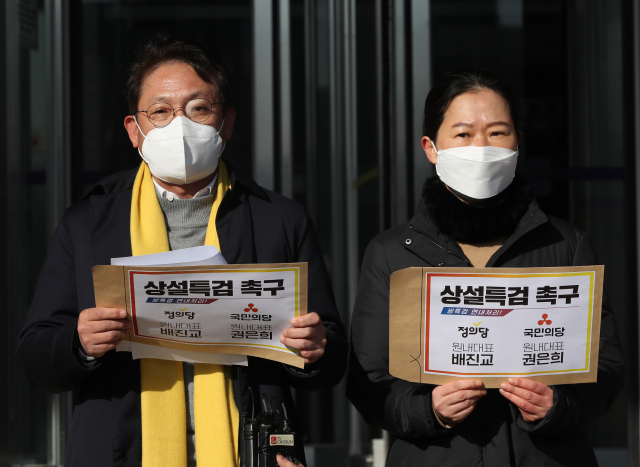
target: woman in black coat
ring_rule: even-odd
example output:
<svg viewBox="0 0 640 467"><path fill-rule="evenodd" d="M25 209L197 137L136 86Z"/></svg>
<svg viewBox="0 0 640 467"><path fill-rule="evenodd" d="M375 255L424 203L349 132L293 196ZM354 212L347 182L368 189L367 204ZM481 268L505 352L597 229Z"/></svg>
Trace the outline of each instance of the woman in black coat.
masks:
<svg viewBox="0 0 640 467"><path fill-rule="evenodd" d="M422 146L430 162L436 165L437 176L426 180L417 214L408 223L380 234L372 240L366 252L352 322L352 339L347 387L347 395L367 421L389 431L394 439L387 458L388 466L598 466L583 429L605 413L623 386L624 367L615 323L606 298L603 302L597 383L549 386L522 378L509 379L500 389L484 390L480 381L465 379L438 386L404 381L389 375L388 324L390 275L395 271L410 267L553 267L597 264L593 248L585 235L566 222L547 216L539 209L527 184L515 171L520 135L514 96L503 82L490 72L470 70L447 74L431 91L425 102Z"/></svg>

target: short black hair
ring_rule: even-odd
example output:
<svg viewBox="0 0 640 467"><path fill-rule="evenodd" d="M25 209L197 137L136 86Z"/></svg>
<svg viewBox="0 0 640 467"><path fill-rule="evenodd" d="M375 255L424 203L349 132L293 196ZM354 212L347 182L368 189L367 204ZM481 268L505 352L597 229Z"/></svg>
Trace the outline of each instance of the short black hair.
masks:
<svg viewBox="0 0 640 467"><path fill-rule="evenodd" d="M231 89L231 76L229 71L222 61L214 54L195 42L182 39L176 39L164 34L159 34L141 47L137 57L129 69L125 93L130 113L134 116L138 109L138 104L143 84L147 76L163 64L175 62L182 62L190 65L201 79L214 85L220 94L223 102L223 108L225 112L231 103L230 95Z"/></svg>
<svg viewBox="0 0 640 467"><path fill-rule="evenodd" d="M493 72L488 70L468 69L463 69L446 73L432 88L425 101L423 119L423 135L435 141L439 129L444 119L444 114L455 97L468 92L476 92L484 90L490 90L500 95L507 102L516 132L520 133L520 123L516 97L512 90L503 79Z"/></svg>

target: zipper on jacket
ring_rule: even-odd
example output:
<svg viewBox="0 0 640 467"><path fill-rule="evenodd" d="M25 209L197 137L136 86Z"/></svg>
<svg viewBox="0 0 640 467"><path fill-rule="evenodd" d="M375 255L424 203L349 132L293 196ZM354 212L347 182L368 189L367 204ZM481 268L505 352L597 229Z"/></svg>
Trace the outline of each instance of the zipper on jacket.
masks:
<svg viewBox="0 0 640 467"><path fill-rule="evenodd" d="M426 232L419 229L410 224L409 227L410 229L415 231L426 236L434 245L443 250L463 260L468 264L473 267L473 266L470 261L466 258L454 252L449 250L440 244L435 240Z"/></svg>

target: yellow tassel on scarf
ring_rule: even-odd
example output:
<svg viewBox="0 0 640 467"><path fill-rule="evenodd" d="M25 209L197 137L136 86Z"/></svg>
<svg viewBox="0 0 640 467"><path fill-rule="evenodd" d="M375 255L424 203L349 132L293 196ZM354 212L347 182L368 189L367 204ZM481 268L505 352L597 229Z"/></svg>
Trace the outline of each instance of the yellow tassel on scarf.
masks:
<svg viewBox="0 0 640 467"><path fill-rule="evenodd" d="M185 467L187 463L186 432L186 414L183 369L181 362L141 358L142 467ZM233 394L231 379L224 365L194 364L194 401L197 462L199 467L236 467L238 463L237 448L239 417ZM146 163L142 163L133 186L130 229L133 256L169 251L169 245L165 222L157 197L151 174ZM220 160L216 194L210 217L205 241L205 245L213 245L220 249L215 220L222 198L231 185L224 163Z"/></svg>

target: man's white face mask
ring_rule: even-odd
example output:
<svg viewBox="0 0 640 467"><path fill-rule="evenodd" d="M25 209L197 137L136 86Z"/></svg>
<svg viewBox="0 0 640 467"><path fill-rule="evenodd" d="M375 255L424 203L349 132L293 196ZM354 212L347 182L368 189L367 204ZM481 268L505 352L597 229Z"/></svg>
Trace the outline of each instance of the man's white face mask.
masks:
<svg viewBox="0 0 640 467"><path fill-rule="evenodd" d="M189 184L205 178L217 169L219 157L224 149L225 144L219 133L224 125L224 119L219 131L208 125L199 124L183 116L176 116L167 126L149 131L145 136L145 140L142 146L142 151L138 150L143 160L147 163L152 174L164 182L180 185Z"/></svg>
<svg viewBox="0 0 640 467"><path fill-rule="evenodd" d="M433 146L437 153L436 171L442 182L457 192L474 199L485 199L490 198L500 193L510 185L514 177L519 152L510 149L491 146L480 147L474 146L457 147L438 151L432 141Z"/></svg>

